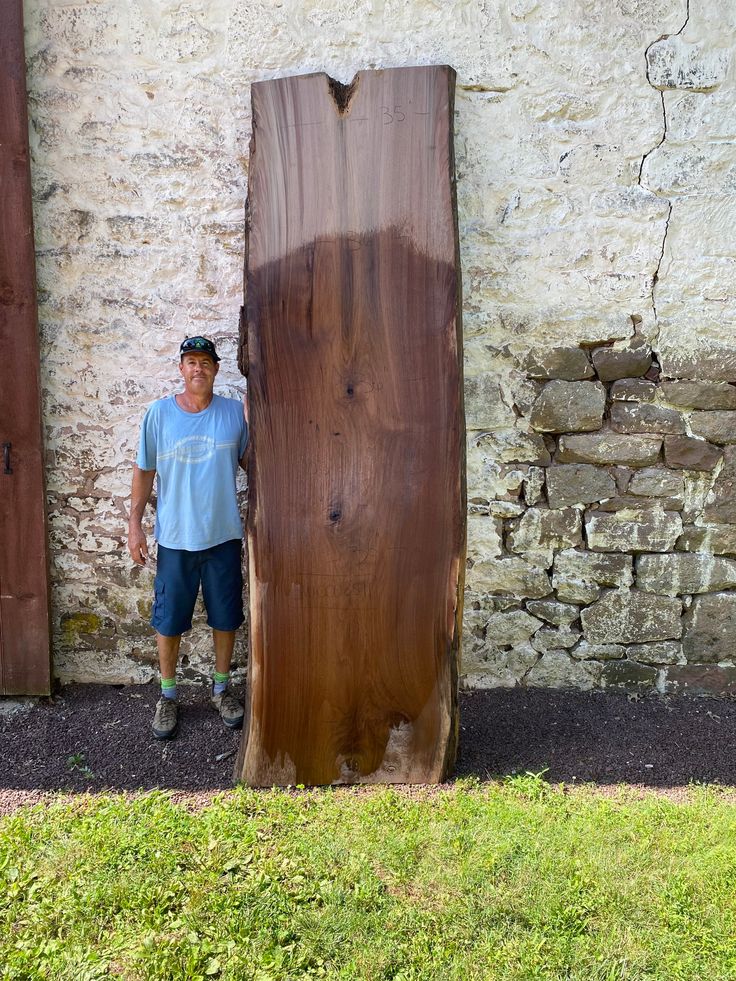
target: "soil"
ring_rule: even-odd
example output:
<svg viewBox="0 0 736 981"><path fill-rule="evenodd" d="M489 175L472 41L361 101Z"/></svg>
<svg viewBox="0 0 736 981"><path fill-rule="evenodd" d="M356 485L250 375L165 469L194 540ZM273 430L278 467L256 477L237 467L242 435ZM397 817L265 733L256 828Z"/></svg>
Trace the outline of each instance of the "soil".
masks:
<svg viewBox="0 0 736 981"><path fill-rule="evenodd" d="M492 690L460 693L461 738L455 777L477 776L481 781L517 773L545 771L545 779L568 786L590 782L604 788L623 783L639 789L654 788L675 796L694 781L736 787L736 701L720 699L633 697L595 692L565 692L534 689ZM150 725L159 692L156 685L118 687L74 684L65 687L54 697L31 700L12 711L13 703L0 702L0 815L62 793L76 794L102 791L137 792L160 788L172 791L174 798L197 807L231 786L234 760L241 733L227 730L209 704L206 686L180 686L180 724L177 739L160 743L151 736Z"/></svg>

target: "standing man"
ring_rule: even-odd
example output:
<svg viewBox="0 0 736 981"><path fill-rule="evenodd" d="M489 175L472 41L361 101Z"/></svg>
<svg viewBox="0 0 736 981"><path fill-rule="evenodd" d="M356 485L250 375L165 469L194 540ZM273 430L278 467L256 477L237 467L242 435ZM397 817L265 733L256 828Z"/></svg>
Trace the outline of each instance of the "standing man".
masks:
<svg viewBox="0 0 736 981"><path fill-rule="evenodd" d="M148 407L141 428L138 455L134 469L127 545L134 563L145 566L149 559L147 540L142 528L142 518L157 476L157 497L155 535L158 545L157 569L151 625L155 628L162 690L153 721L153 735L160 740L174 737L178 726L176 671L181 635L191 628L193 612L200 584L216 651L211 703L229 728L242 728L243 708L228 689L235 632L244 620L242 596L242 526L236 498L236 477L238 465L245 468L249 436L243 403L213 394L213 388L220 361L213 342L204 336L187 337L181 345L179 369L185 390L158 400Z"/></svg>

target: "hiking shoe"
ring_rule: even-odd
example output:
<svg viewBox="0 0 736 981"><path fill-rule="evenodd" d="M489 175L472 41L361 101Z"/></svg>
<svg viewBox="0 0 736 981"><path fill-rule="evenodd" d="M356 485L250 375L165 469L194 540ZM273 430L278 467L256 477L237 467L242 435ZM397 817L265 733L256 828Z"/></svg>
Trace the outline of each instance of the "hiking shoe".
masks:
<svg viewBox="0 0 736 981"><path fill-rule="evenodd" d="M242 728L244 715L244 710L241 704L232 694L228 688L225 691L217 695L211 694L211 704L218 711L223 722L228 727L234 729L238 729Z"/></svg>
<svg viewBox="0 0 736 981"><path fill-rule="evenodd" d="M176 733L178 725L178 706L176 701L162 696L157 703L152 728L154 738L163 740L173 738Z"/></svg>

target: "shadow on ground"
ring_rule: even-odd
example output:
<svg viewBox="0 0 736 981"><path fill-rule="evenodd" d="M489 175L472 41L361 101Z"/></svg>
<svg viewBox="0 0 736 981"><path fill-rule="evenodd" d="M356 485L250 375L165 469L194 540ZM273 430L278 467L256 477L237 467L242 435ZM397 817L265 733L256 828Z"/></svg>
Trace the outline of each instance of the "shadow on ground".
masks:
<svg viewBox="0 0 736 981"><path fill-rule="evenodd" d="M552 782L626 783L665 788L703 782L736 785L736 702L716 699L654 698L631 700L624 695L527 689L461 692L461 738L456 777L475 775L482 779L521 772L545 772ZM150 723L159 691L153 684L135 687L69 685L53 698L36 701L26 710L0 716L0 798L19 790L129 790L159 788L194 792L231 788L234 759L241 734L227 731L209 705L205 686L183 689L179 737L163 744L150 736Z"/></svg>

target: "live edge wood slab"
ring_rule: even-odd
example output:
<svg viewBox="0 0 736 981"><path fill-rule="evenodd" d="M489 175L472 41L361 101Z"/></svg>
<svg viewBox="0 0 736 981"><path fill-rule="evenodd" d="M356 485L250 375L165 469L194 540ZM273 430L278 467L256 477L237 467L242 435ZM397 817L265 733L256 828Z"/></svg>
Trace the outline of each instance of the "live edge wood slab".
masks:
<svg viewBox="0 0 736 981"><path fill-rule="evenodd" d="M251 442L248 521L250 621L248 706L235 778L253 786L443 781L453 765L458 737L457 685L465 543L465 496L460 307L453 146L454 70L443 66L360 72L348 86L318 74L263 81L252 85L253 122L247 211L246 304L241 334L241 367L248 375Z"/></svg>

